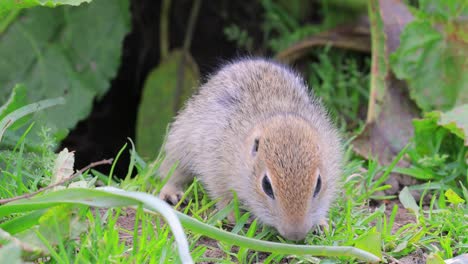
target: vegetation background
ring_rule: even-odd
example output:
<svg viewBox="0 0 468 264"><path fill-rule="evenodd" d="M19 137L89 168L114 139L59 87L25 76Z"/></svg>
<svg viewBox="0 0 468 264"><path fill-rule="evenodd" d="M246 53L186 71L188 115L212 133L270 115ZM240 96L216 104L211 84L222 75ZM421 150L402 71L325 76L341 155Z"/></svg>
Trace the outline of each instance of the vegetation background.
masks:
<svg viewBox="0 0 468 264"><path fill-rule="evenodd" d="M5 0L0 5L0 263L32 261L39 263L197 263L351 263L377 260L394 263L440 263L468 252L468 38L468 2L455 0L349 0L345 1L261 0L253 1L151 0L49 0ZM215 211L202 186L196 181L188 187L184 203L177 206L178 214L156 198L145 193L156 194L164 184L154 174L164 153L159 152L168 124L183 103L207 77L225 62L243 56L269 57L291 65L302 73L312 90L321 97L346 140L346 163L343 174L343 192L330 212L329 228L313 232L298 246L284 240L272 229L257 222L235 202L223 211ZM235 211L237 224L231 225L224 219L231 209Z"/></svg>

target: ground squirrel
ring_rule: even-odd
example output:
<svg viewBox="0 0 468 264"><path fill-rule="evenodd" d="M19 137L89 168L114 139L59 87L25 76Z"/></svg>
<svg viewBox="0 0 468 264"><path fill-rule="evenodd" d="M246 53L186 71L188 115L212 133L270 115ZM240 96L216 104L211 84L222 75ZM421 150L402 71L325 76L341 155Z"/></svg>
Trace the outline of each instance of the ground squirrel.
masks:
<svg viewBox="0 0 468 264"><path fill-rule="evenodd" d="M325 219L330 204L335 196L340 173L341 151L339 136L318 99L309 93L307 86L301 77L287 66L269 60L246 58L227 64L214 74L186 104L170 127L165 147L166 156L160 167L159 172L162 177L166 176L175 163L179 163L161 192L159 197L173 204L179 201L183 193L183 186L197 176L213 199L220 199L217 208L225 207L232 198L232 191L236 192L240 202L265 224L275 227L286 239L297 240L303 239L311 228Z"/></svg>

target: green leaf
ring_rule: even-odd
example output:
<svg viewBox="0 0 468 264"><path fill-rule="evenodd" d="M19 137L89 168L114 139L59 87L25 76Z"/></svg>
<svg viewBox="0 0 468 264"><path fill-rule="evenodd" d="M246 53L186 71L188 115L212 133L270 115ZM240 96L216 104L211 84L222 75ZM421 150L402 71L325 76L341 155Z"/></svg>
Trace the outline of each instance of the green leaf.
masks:
<svg viewBox="0 0 468 264"><path fill-rule="evenodd" d="M468 103L468 76L465 70L468 66L468 43L461 34L467 34L460 31L447 32L449 27L442 28L442 32L434 27L428 20L415 21L406 26L401 36L401 42L399 47L391 57L391 65L397 77L407 82L409 87L411 97L422 110L427 111L436 109L443 110L448 110L457 105Z"/></svg>
<svg viewBox="0 0 468 264"><path fill-rule="evenodd" d="M185 60L185 64L183 80L183 86L180 92L176 90L179 70L179 66L182 55L181 51L176 50L170 53L166 59L159 65L151 71L146 80L139 109L137 121L136 142L138 152L144 159L154 159L163 143L167 127L185 100L190 97L198 85L199 75L199 71L197 65L189 55Z"/></svg>
<svg viewBox="0 0 468 264"><path fill-rule="evenodd" d="M36 121L35 129L40 129L44 126L51 128L58 141L65 136L68 130L72 128L89 114L94 100L104 94L110 86L109 81L115 76L120 62L121 44L125 35L128 31L130 17L128 0L102 0L77 7L61 7L53 9L41 8L25 10L8 28L0 37L0 104L4 103L11 92L13 86L20 81L27 87L27 98L29 103L34 102L47 98L63 96L66 100L67 104L33 116ZM36 139L36 145L41 143ZM18 131L19 136L23 131Z"/></svg>
<svg viewBox="0 0 468 264"><path fill-rule="evenodd" d="M399 195L399 199L403 206L407 209L414 212L416 216L419 216L419 208L414 198L407 187L405 186L401 191Z"/></svg>
<svg viewBox="0 0 468 264"><path fill-rule="evenodd" d="M397 167L393 168L392 172L410 176L417 179L422 180L430 180L434 179L434 175L431 172L421 168L412 166L414 167L407 167L409 168L401 167Z"/></svg>
<svg viewBox="0 0 468 264"><path fill-rule="evenodd" d="M449 203L456 205L461 204L465 202L465 200L464 200L459 196L451 189L448 189L445 193L445 195Z"/></svg>
<svg viewBox="0 0 468 264"><path fill-rule="evenodd" d="M355 247L369 252L375 255L380 258L382 257L381 245L382 245L381 233L377 231L375 227L368 232L358 238L357 239L355 243Z"/></svg>
<svg viewBox="0 0 468 264"><path fill-rule="evenodd" d="M0 229L2 229L9 233L9 234L14 235L17 233L19 233L28 229L35 225L37 225L41 216L47 211L45 210L38 210L18 217L15 217L7 221L1 223L0 225Z"/></svg>
<svg viewBox="0 0 468 264"><path fill-rule="evenodd" d="M460 138L464 140L466 146L468 146L468 104L464 104L455 108L450 111L440 114L440 119L438 123L440 125L447 129L452 133L456 135Z"/></svg>
<svg viewBox="0 0 468 264"><path fill-rule="evenodd" d="M440 117L440 112L430 112L425 114L424 118L418 119L413 120L413 124L415 131L414 141L416 150L423 156L427 155L431 155L438 152L438 142L440 142L446 133L443 129L438 128L437 123Z"/></svg>
<svg viewBox="0 0 468 264"><path fill-rule="evenodd" d="M21 259L21 250L20 246L13 242L11 242L5 245L1 246L0 247L0 263L18 264L22 264L23 262Z"/></svg>
<svg viewBox="0 0 468 264"><path fill-rule="evenodd" d="M39 6L54 7L62 5L68 5L77 6L85 2L88 3L93 0L24 0L20 1L16 0L2 0L0 3L0 19L5 16L8 12L25 8L31 8L29 7Z"/></svg>

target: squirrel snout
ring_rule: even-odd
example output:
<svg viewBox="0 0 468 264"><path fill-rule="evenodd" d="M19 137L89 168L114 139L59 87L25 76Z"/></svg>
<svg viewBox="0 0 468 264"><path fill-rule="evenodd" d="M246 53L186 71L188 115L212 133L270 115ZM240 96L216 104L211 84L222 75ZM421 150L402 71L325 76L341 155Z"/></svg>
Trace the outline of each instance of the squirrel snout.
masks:
<svg viewBox="0 0 468 264"><path fill-rule="evenodd" d="M295 241L301 240L305 238L310 228L304 224L302 224L297 225L290 225L286 227L279 227L278 230L279 232L284 238Z"/></svg>
<svg viewBox="0 0 468 264"><path fill-rule="evenodd" d="M306 235L306 233L299 232L295 231L297 232L286 233L282 235L284 237L290 240L297 241L304 239Z"/></svg>

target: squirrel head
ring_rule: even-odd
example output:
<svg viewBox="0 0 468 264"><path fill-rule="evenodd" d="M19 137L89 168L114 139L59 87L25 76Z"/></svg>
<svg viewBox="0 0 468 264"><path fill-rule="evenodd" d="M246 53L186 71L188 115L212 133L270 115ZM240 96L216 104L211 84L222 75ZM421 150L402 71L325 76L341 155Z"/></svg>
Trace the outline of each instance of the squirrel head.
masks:
<svg viewBox="0 0 468 264"><path fill-rule="evenodd" d="M327 147L319 136L317 131L310 126L308 122L297 116L284 115L271 118L256 127L247 139L246 145L250 146L249 161L251 168L251 178L254 183L253 192L245 202L251 211L263 222L276 228L283 237L292 240L300 240L304 238L311 228L324 218L334 191L334 177L327 175L330 171L326 166L326 156L322 155L323 149Z"/></svg>

